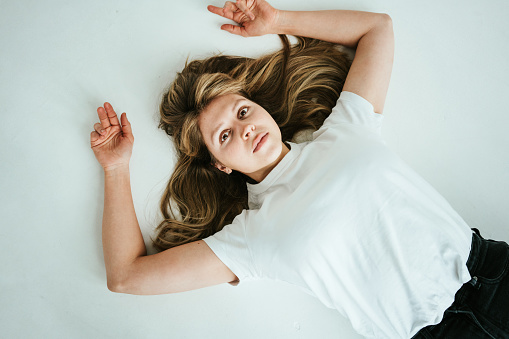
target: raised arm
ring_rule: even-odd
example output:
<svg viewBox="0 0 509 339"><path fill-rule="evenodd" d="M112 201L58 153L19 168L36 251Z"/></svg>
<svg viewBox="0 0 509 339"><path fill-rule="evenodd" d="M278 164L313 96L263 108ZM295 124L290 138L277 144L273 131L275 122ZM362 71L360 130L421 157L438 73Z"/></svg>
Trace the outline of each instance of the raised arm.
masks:
<svg viewBox="0 0 509 339"><path fill-rule="evenodd" d="M124 112L121 116L121 125L113 108L109 103L105 103L103 107L98 108L97 112L100 122L94 125L95 131L91 133L91 147L98 161L104 169L105 178L104 197L103 226L102 230L103 250L108 283L109 287L124 274L124 268L132 262L135 257L145 255L146 250L136 216L131 193L129 169L129 161L131 156L134 139L130 124Z"/></svg>
<svg viewBox="0 0 509 339"><path fill-rule="evenodd" d="M340 10L298 12L279 10L275 9L263 0L238 0L235 4L228 2L223 8L208 6L209 11L237 22L240 26L225 24L221 28L235 34L247 37L272 33L277 34L288 34L314 38L340 44L356 49L356 54L343 89L357 94L369 101L374 107L375 112L382 113L389 84L393 61L394 49L394 38L391 18L386 14Z"/></svg>
<svg viewBox="0 0 509 339"><path fill-rule="evenodd" d="M122 114L120 123L115 112L108 102L103 107L98 108L98 115L101 122L95 124L90 140L92 149L105 174L105 189L102 233L103 249L107 278L107 285L110 291L134 294L160 294L184 291L235 280L235 276L215 255L203 241L199 241L170 249L154 255L146 256L146 249L136 216L131 192L129 166L130 157L134 140L129 122L125 114Z"/></svg>

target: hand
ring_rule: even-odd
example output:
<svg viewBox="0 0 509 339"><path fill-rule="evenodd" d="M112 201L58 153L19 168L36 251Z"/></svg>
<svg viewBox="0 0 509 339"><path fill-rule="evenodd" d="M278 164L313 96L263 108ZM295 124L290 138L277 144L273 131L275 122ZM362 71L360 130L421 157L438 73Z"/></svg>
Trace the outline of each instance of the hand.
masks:
<svg viewBox="0 0 509 339"><path fill-rule="evenodd" d="M134 141L130 122L127 120L126 113L121 114L121 126L119 122L117 115L110 104L106 102L103 107L99 107L97 111L100 122L94 125L95 131L91 132L90 139L92 149L98 161L105 171L111 170L123 166L128 165L132 153L132 149Z"/></svg>
<svg viewBox="0 0 509 339"><path fill-rule="evenodd" d="M232 20L239 24L240 26L225 24L220 28L234 34L246 37L257 36L273 33L277 33L276 29L280 14L278 10L274 8L264 0L236 0L236 3L227 0L223 8L217 7L210 5L207 7L210 12Z"/></svg>

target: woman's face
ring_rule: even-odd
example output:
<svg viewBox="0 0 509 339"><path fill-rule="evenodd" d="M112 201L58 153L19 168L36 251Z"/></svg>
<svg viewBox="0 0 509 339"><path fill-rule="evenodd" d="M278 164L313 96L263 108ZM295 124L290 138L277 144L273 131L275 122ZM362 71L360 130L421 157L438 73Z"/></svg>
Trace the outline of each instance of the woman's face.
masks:
<svg viewBox="0 0 509 339"><path fill-rule="evenodd" d="M199 127L208 150L218 161L214 166L227 173L231 173L231 170L236 170L245 174L258 182L262 181L287 153L289 150L282 141L280 129L270 114L260 106L242 96L235 94L227 94L216 98L201 112L198 122Z"/></svg>

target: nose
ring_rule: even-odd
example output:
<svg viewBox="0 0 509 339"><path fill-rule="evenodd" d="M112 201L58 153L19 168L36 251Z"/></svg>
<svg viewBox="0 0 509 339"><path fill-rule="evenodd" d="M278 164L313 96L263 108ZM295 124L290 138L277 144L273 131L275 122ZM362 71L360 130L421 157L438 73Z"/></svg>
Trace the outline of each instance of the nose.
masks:
<svg viewBox="0 0 509 339"><path fill-rule="evenodd" d="M249 124L244 127L243 135L242 133L242 135L244 140L248 140L251 135L251 133L253 133L255 129L255 126L251 124Z"/></svg>

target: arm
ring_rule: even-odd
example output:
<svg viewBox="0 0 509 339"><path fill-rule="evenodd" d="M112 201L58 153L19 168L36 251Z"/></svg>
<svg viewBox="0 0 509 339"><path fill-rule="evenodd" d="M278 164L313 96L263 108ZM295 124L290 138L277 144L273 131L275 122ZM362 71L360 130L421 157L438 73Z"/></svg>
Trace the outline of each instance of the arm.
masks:
<svg viewBox="0 0 509 339"><path fill-rule="evenodd" d="M148 295L181 292L232 281L238 278L219 260L205 242L199 241L176 247L151 256L146 256L146 249L135 213L131 192L128 167L121 167L110 171L105 171L105 198L103 220L103 248L108 287L111 291L124 293Z"/></svg>
<svg viewBox="0 0 509 339"><path fill-rule="evenodd" d="M116 283L110 290L118 292L141 295L148 295L174 293L193 290L205 287L238 280L232 272L213 252L204 241L200 240L172 248L150 256L138 256L130 265L125 268L124 279Z"/></svg>
<svg viewBox="0 0 509 339"><path fill-rule="evenodd" d="M178 247L150 256L146 256L146 250L135 212L130 186L129 163L134 140L129 122L124 112L121 117L121 127L115 112L108 102L97 110L101 122L94 125L95 131L91 133L91 146L97 159L104 169L105 177L105 192L102 233L104 258L107 276L107 285L110 291L137 294L156 294L178 292L236 280L236 276L219 260L203 241L199 241Z"/></svg>
<svg viewBox="0 0 509 339"><path fill-rule="evenodd" d="M346 80L343 90L355 93L369 101L374 107L375 112L382 113L389 84L392 69L394 50L394 38L391 19L388 15L368 12L346 11L337 10L337 11L297 12L281 11L279 28L279 32L286 34L305 36L340 44L352 48L356 48L356 54Z"/></svg>
<svg viewBox="0 0 509 339"><path fill-rule="evenodd" d="M105 170L104 204L102 233L103 251L107 277L108 288L112 290L116 289L120 282L126 280L126 268L138 257L146 255L146 249L136 216L131 192L129 166L125 165L109 170Z"/></svg>
<svg viewBox="0 0 509 339"><path fill-rule="evenodd" d="M245 37L272 33L279 34L287 34L310 37L344 45L353 48L357 48L355 57L347 77L343 90L358 94L370 102L374 107L375 112L382 113L391 75L394 51L394 39L391 18L387 15L367 12L336 10L307 12L285 11L274 9L267 2L260 0L238 0L235 5L230 3L223 8L209 6L209 11L235 21L242 26L226 24L220 28Z"/></svg>
<svg viewBox="0 0 509 339"><path fill-rule="evenodd" d="M134 141L130 124L124 112L121 116L121 126L114 110L109 103L105 103L103 107L98 108L97 112L100 122L94 125L95 131L91 133L91 147L98 161L103 166L105 177L104 204L102 236L104 257L107 276L108 288L112 289L117 283L125 278L125 268L138 256L145 255L146 250L135 213L131 192L129 169L129 162Z"/></svg>

